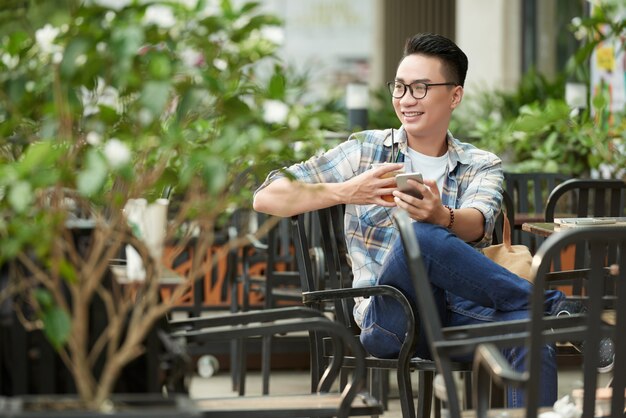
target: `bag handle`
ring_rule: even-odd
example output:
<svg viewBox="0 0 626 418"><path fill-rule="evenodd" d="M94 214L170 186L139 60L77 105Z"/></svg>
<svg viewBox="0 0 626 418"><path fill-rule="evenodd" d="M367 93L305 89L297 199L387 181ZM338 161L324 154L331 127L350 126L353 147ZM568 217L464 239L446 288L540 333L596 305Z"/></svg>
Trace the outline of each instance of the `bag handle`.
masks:
<svg viewBox="0 0 626 418"><path fill-rule="evenodd" d="M510 249L512 248L511 243L511 229L509 221L507 214L503 212L503 216L504 220L503 225L503 244L506 248Z"/></svg>

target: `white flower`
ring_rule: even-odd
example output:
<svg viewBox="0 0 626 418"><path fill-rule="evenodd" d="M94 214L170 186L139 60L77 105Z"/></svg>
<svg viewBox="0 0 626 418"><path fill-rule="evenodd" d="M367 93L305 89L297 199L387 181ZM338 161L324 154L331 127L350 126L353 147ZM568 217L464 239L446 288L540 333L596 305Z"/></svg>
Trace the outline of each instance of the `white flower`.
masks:
<svg viewBox="0 0 626 418"><path fill-rule="evenodd" d="M154 117L151 111L145 108L142 108L139 112L139 116L138 118L140 123L144 126L146 126L150 124L154 119Z"/></svg>
<svg viewBox="0 0 626 418"><path fill-rule="evenodd" d="M12 69L16 67L18 65L19 61L19 56L14 56L7 53L4 53L1 58L2 62L8 69Z"/></svg>
<svg viewBox="0 0 626 418"><path fill-rule="evenodd" d="M76 57L75 62L76 66L83 66L87 61L87 57L85 54L81 54Z"/></svg>
<svg viewBox="0 0 626 418"><path fill-rule="evenodd" d="M210 34L208 38L210 42L219 44L221 43L225 43L228 39L228 35L225 31L221 30L218 31L211 34Z"/></svg>
<svg viewBox="0 0 626 418"><path fill-rule="evenodd" d="M250 23L250 18L247 16L241 16L234 21L236 22L233 22L233 28L237 30L241 29Z"/></svg>
<svg viewBox="0 0 626 418"><path fill-rule="evenodd" d="M228 65L228 64L225 60L217 58L216 57L213 61L213 65L219 70L221 71L225 71L227 69Z"/></svg>
<svg viewBox="0 0 626 418"><path fill-rule="evenodd" d="M93 146L96 146L100 144L102 138L100 134L94 131L90 131L86 136L86 142Z"/></svg>
<svg viewBox="0 0 626 418"><path fill-rule="evenodd" d="M54 53L52 57L52 62L55 64L60 64L63 58L63 53L59 51L58 51Z"/></svg>
<svg viewBox="0 0 626 418"><path fill-rule="evenodd" d="M203 10L202 10L197 13L197 17L200 19L203 19L207 17L220 15L222 10L218 0L210 0L205 3Z"/></svg>
<svg viewBox="0 0 626 418"><path fill-rule="evenodd" d="M266 123L273 123L280 124L284 123L288 115L289 109L287 105L283 102L275 100L269 100L264 102L263 109L263 118Z"/></svg>
<svg viewBox="0 0 626 418"><path fill-rule="evenodd" d="M48 54L52 54L59 50L59 46L54 45L54 41L60 32L59 28L56 28L49 24L47 24L42 28L37 30L35 34L36 41L40 48L43 53Z"/></svg>
<svg viewBox="0 0 626 418"><path fill-rule="evenodd" d="M118 112L118 113L122 111L122 106L119 97L119 92L114 87L105 85L103 79L99 78L96 84L96 89L90 90L82 86L80 90L81 94L81 99L84 109L83 115L86 116L99 113L99 105L106 106Z"/></svg>
<svg viewBox="0 0 626 418"><path fill-rule="evenodd" d="M104 153L107 160L110 166L114 168L119 168L129 163L131 155L129 148L123 142L116 138L112 138L106 142L104 149Z"/></svg>
<svg viewBox="0 0 626 418"><path fill-rule="evenodd" d="M292 115L288 120L288 125L290 129L294 130L300 127L300 118L294 115Z"/></svg>
<svg viewBox="0 0 626 418"><path fill-rule="evenodd" d="M277 45L282 45L284 41L285 36L284 31L281 27L275 26L265 27L261 29L260 34L262 38L270 41Z"/></svg>
<svg viewBox="0 0 626 418"><path fill-rule="evenodd" d="M179 0L179 4L180 3L186 8L189 10L192 10L196 8L198 3L198 0Z"/></svg>
<svg viewBox="0 0 626 418"><path fill-rule="evenodd" d="M580 111L581 110L577 107L573 107L575 108L572 108L569 114L569 118L572 119L577 119L579 115Z"/></svg>
<svg viewBox="0 0 626 418"><path fill-rule="evenodd" d="M190 67L196 67L202 64L203 58L202 54L195 50L190 48L186 48L180 52L180 56L185 66Z"/></svg>
<svg viewBox="0 0 626 418"><path fill-rule="evenodd" d="M112 9L118 11L127 6L133 1L131 0L93 0L94 3L104 8L107 8Z"/></svg>
<svg viewBox="0 0 626 418"><path fill-rule="evenodd" d="M153 24L159 27L164 28L171 28L176 23L176 19L172 10L170 7L161 5L152 5L147 8L144 16L143 23L148 25Z"/></svg>

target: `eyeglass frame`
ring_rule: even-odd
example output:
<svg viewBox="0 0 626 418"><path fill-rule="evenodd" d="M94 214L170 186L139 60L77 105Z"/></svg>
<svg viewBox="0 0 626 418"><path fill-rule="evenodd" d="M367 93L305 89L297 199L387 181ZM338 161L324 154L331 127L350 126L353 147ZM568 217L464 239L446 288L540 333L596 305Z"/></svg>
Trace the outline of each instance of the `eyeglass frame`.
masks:
<svg viewBox="0 0 626 418"><path fill-rule="evenodd" d="M453 86L458 86L459 84L454 82L434 83L418 82L414 82L410 84L406 84L400 81L391 81L387 82L388 90L392 98L399 99L403 98L406 95L407 89L410 93L411 97L417 100L423 99L427 94L429 87L434 86L442 86L446 85ZM413 88L410 86L420 84L425 86L424 95L420 97L416 97L413 93ZM397 97L393 95L392 88L395 89L395 84L400 84L404 86L404 90L401 96Z"/></svg>

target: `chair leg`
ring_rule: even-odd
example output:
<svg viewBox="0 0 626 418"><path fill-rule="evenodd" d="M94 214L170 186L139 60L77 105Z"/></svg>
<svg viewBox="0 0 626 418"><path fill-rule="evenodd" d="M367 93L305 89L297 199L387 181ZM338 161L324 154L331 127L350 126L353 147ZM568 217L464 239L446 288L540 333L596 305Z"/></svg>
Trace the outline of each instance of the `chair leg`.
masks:
<svg viewBox="0 0 626 418"><path fill-rule="evenodd" d="M472 380L470 372L462 372L461 375L463 379L464 395L464 405L466 410L469 410L473 409L472 394Z"/></svg>
<svg viewBox="0 0 626 418"><path fill-rule="evenodd" d="M506 399L504 390L492 381L491 388L490 405L494 408L506 408Z"/></svg>
<svg viewBox="0 0 626 418"><path fill-rule="evenodd" d="M418 393L417 414L417 418L430 418L433 395L433 381L435 374L433 371L420 371L418 374Z"/></svg>
<svg viewBox="0 0 626 418"><path fill-rule="evenodd" d="M370 395L381 402L386 410L388 407L385 400L388 396L387 392L385 389L385 383L384 385L385 376L388 376L388 370L376 369L371 369L369 373L369 391ZM387 388L388 390L388 383Z"/></svg>
<svg viewBox="0 0 626 418"><path fill-rule="evenodd" d="M238 358L239 356L238 377L238 392L239 396L244 396L245 394L247 363L247 348L244 340L238 340L239 347Z"/></svg>
<svg viewBox="0 0 626 418"><path fill-rule="evenodd" d="M400 399L401 407L403 416L408 417L415 417L416 413L413 394L411 380L410 370L407 368L403 370L401 369L397 371L397 376Z"/></svg>
<svg viewBox="0 0 626 418"><path fill-rule="evenodd" d="M384 410L388 410L389 397L390 383L390 370L381 370L381 397L380 401L383 403Z"/></svg>
<svg viewBox="0 0 626 418"><path fill-rule="evenodd" d="M262 395L269 395L269 385L271 366L271 352L272 336L265 336L262 340L262 360L261 364L262 372Z"/></svg>

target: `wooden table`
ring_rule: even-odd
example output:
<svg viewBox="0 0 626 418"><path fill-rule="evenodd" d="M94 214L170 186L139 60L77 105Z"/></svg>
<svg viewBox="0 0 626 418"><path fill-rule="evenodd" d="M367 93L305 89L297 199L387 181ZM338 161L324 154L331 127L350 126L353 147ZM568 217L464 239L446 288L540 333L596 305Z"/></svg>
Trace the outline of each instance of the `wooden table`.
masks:
<svg viewBox="0 0 626 418"><path fill-rule="evenodd" d="M547 237L554 233L556 225L552 222L527 222L522 224L522 231L528 232L542 237Z"/></svg>
<svg viewBox="0 0 626 418"><path fill-rule="evenodd" d="M559 226L552 222L527 222L522 224L522 230L542 237L547 237L554 233L559 231ZM615 324L615 310L610 309L603 312L603 320L610 324Z"/></svg>

